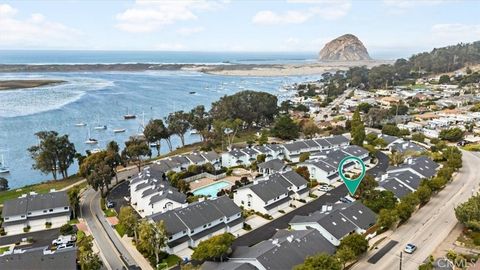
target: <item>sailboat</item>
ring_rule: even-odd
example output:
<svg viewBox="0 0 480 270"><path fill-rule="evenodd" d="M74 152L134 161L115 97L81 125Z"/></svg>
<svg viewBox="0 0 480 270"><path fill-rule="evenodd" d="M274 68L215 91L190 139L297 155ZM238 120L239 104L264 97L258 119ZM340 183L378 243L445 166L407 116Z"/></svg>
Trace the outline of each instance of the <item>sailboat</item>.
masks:
<svg viewBox="0 0 480 270"><path fill-rule="evenodd" d="M86 123L82 122L78 122L80 123L76 123L75 126L78 127L82 127L86 126Z"/></svg>
<svg viewBox="0 0 480 270"><path fill-rule="evenodd" d="M86 141L85 140L85 144L93 145L98 143L98 140L95 139L91 137L90 130L89 128L88 133L88 137Z"/></svg>
<svg viewBox="0 0 480 270"><path fill-rule="evenodd" d="M146 113L142 112L142 123L141 121L140 125L138 129L138 134L136 135L141 137L144 136L144 132L143 134L145 127L145 114Z"/></svg>
<svg viewBox="0 0 480 270"><path fill-rule="evenodd" d="M114 129L113 132L116 133L122 133L126 131L126 129L124 128L117 128L119 129Z"/></svg>
<svg viewBox="0 0 480 270"><path fill-rule="evenodd" d="M96 125L98 126L94 126L94 130L106 130L107 128L107 126L105 125ZM97 116L97 123L100 123L100 118L101 117Z"/></svg>
<svg viewBox="0 0 480 270"><path fill-rule="evenodd" d="M124 118L124 120L135 119L136 117L136 115L132 114L129 113L128 108L127 109L127 113L123 116Z"/></svg>
<svg viewBox="0 0 480 270"><path fill-rule="evenodd" d="M6 165L4 161L4 158L2 154L1 158L0 167L0 174L7 173L11 172L10 171L8 167Z"/></svg>

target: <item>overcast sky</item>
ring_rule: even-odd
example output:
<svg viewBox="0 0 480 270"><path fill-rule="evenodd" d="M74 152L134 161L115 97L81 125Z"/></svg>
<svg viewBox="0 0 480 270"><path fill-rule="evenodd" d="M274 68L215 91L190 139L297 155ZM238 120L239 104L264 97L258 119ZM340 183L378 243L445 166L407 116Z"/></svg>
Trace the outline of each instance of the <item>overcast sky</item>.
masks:
<svg viewBox="0 0 480 270"><path fill-rule="evenodd" d="M411 53L460 42L469 42L480 39L480 1L472 0L426 0L422 1L388 0L369 1L343 0L331 1L327 0L247 1L143 1L94 1L76 0L55 1L38 0L34 1L0 1L0 49L67 49L90 50L159 50L192 51L295 51L318 52L328 40L346 33L358 35L372 55L406 56Z"/></svg>

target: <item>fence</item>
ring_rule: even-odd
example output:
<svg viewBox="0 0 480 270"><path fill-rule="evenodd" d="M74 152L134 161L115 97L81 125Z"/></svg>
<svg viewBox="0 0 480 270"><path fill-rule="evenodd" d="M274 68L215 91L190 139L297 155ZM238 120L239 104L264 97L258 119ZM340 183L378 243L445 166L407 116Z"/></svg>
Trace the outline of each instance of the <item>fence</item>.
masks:
<svg viewBox="0 0 480 270"><path fill-rule="evenodd" d="M205 172L189 177L182 179L187 182L187 183L204 178L210 178L214 180L217 180L226 177L226 173L223 173L216 175L211 174L207 172Z"/></svg>

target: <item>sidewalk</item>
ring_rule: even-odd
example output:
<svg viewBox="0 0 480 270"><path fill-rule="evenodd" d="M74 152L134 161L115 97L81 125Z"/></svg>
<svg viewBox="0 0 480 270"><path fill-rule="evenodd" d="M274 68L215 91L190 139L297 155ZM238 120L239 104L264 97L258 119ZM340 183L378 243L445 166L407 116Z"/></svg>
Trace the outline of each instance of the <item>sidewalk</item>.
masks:
<svg viewBox="0 0 480 270"><path fill-rule="evenodd" d="M115 235L119 238L122 244L142 270L153 270L153 268L147 260L136 248L133 244L132 242L133 238L128 236L124 235L124 237L120 237L120 236L116 230L114 230Z"/></svg>

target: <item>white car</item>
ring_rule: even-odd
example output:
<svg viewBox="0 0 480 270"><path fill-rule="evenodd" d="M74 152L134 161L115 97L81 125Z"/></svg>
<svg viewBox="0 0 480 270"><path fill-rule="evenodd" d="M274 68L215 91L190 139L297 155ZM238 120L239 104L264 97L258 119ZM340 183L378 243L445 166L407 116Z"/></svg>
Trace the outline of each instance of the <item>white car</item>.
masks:
<svg viewBox="0 0 480 270"><path fill-rule="evenodd" d="M417 248L414 244L408 243L410 244L407 244L404 250L406 253L411 254L415 252Z"/></svg>
<svg viewBox="0 0 480 270"><path fill-rule="evenodd" d="M54 245L59 245L71 243L76 241L76 236L74 235L62 235L58 237L59 238L53 240L52 243Z"/></svg>

